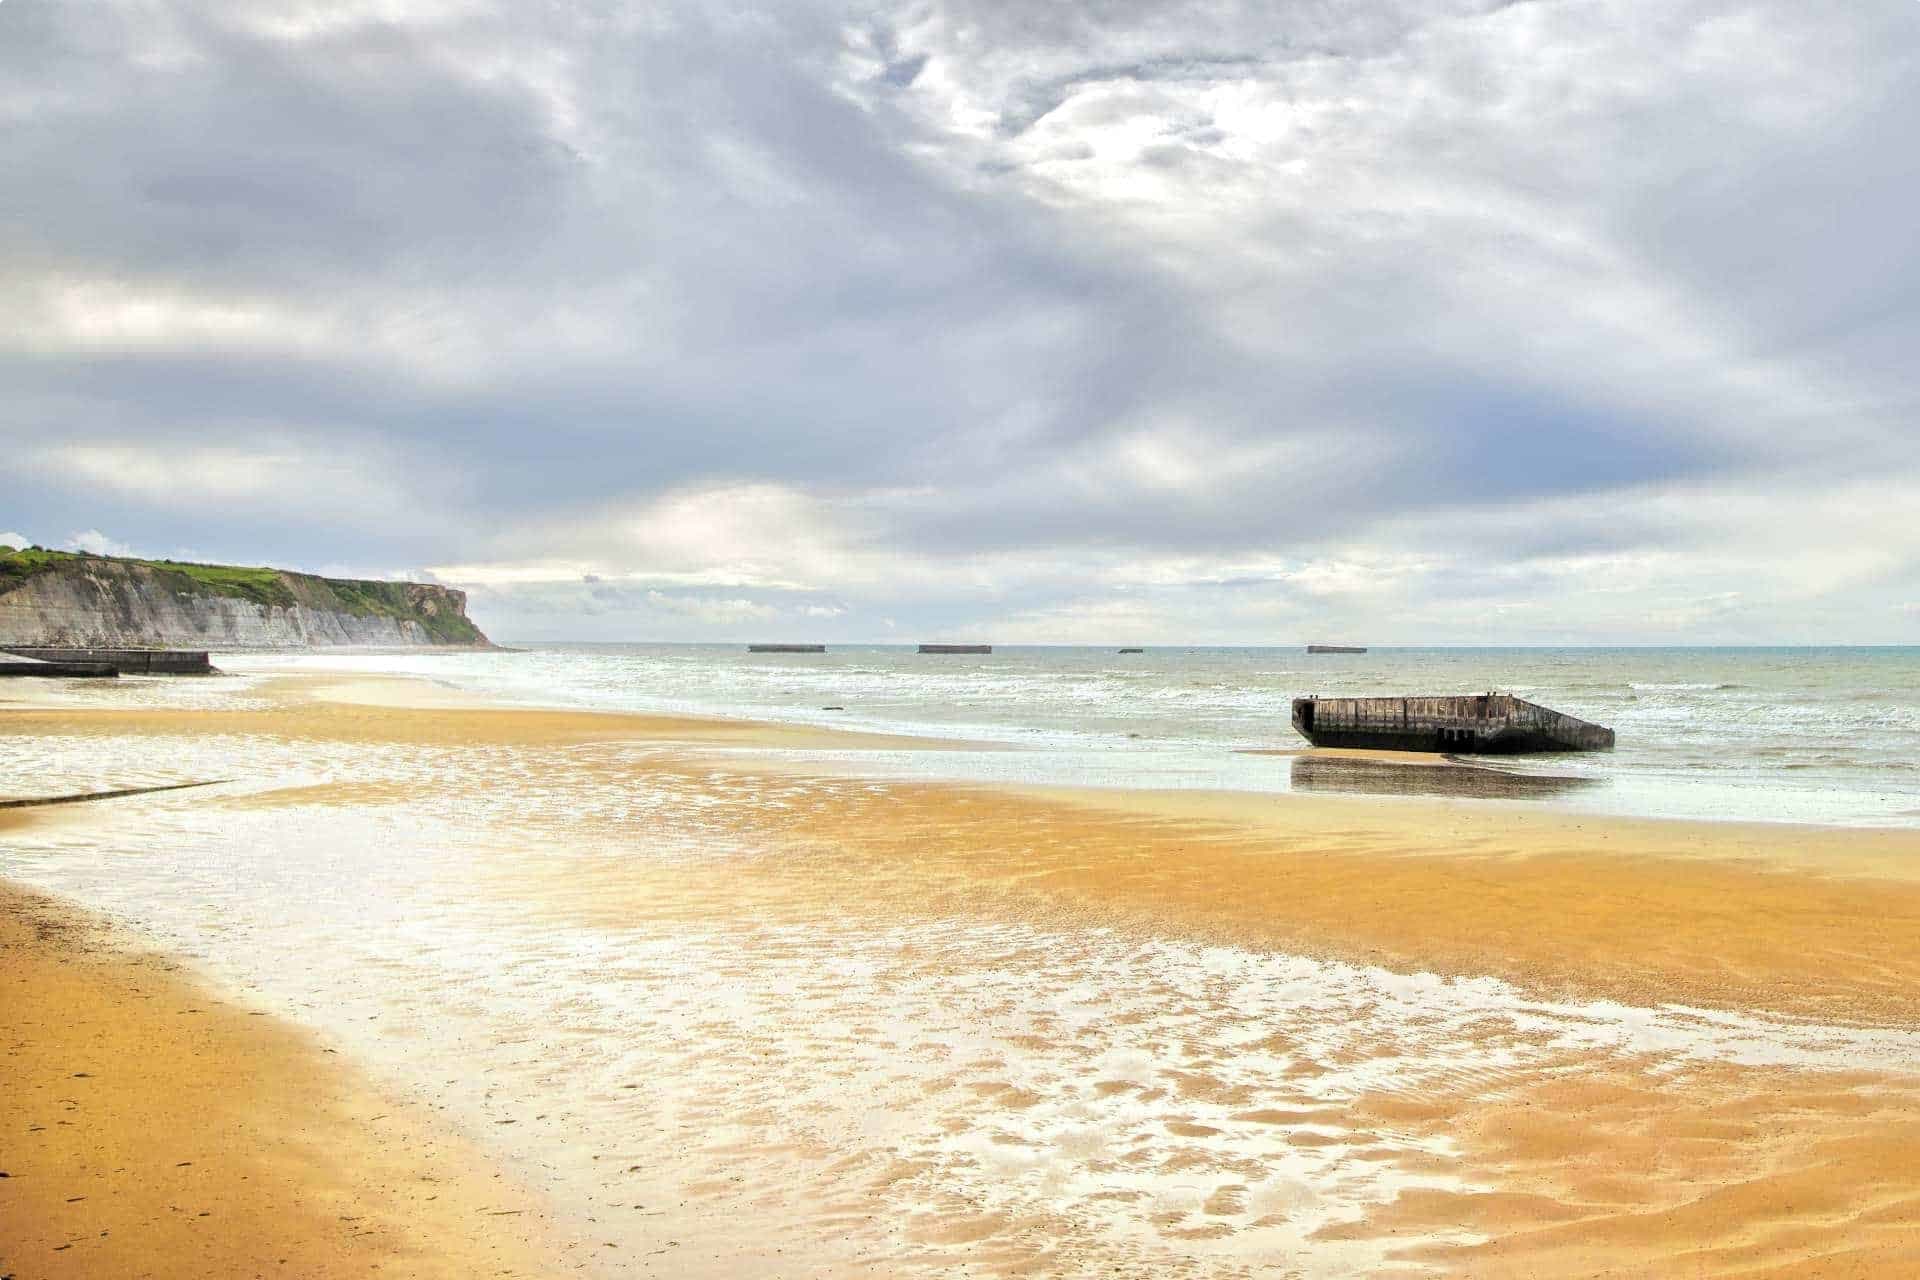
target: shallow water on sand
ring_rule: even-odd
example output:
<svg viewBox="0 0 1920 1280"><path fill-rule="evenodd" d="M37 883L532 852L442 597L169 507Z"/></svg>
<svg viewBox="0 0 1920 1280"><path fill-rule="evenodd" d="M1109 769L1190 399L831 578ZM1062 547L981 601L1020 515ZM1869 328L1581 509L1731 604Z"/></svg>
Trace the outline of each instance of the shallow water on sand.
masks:
<svg viewBox="0 0 1920 1280"><path fill-rule="evenodd" d="M107 910L270 1009L288 1013L450 1115L607 1241L609 1274L696 1274L751 1263L759 1274L812 1275L829 1266L893 1275L950 1274L953 1267L1062 1274L1344 1275L1418 1273L1408 1249L1478 1241L1477 1229L1444 1215L1391 1235L1366 1225L1396 1199L1488 1193L1502 1171L1475 1165L1458 1146L1461 1115L1550 1084L1737 1071L1743 1098L1818 1076L1920 1078L1920 1036L1718 1012L1540 1000L1499 981L1407 974L1046 917L997 917L931 900L911 910L866 897L852 874L788 874L781 834L788 815L834 811L849 791L885 791L887 782L716 769L658 743L525 746L297 741L244 733L122 736L108 731L0 737L0 793L241 776L243 783L48 814L0 843L0 873ZM254 699L238 681L176 696Z"/></svg>
<svg viewBox="0 0 1920 1280"><path fill-rule="evenodd" d="M409 672L501 698L542 705L707 713L989 741L1021 750L943 758L903 756L893 768L985 781L1283 791L1296 785L1284 761L1235 754L1235 749L1304 746L1289 724L1293 696L1511 692L1617 729L1618 749L1495 767L1577 776L1589 786L1528 794L1541 802L1598 813L1893 826L1920 826L1920 648L1392 649L1357 655L1307 655L1301 649L1157 648L1122 656L1112 648L1010 646L985 656L925 656L906 646L838 646L820 655L749 654L743 645L542 645L525 652L222 656L222 665L242 671L293 664L302 668Z"/></svg>

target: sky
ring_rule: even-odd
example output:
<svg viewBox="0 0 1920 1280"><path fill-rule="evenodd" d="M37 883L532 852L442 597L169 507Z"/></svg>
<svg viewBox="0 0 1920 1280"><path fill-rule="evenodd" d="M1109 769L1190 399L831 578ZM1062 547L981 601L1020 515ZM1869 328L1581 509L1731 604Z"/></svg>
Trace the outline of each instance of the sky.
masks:
<svg viewBox="0 0 1920 1280"><path fill-rule="evenodd" d="M0 0L0 540L451 583L495 639L1471 644L1920 643L1920 2L1297 0L1287 3L1000 0L540 3L531 0Z"/></svg>

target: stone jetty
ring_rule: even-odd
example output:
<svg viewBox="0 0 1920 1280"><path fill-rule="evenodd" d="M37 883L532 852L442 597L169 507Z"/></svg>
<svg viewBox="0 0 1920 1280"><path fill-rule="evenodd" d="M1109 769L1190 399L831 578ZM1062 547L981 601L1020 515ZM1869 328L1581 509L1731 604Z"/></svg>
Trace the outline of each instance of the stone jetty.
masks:
<svg viewBox="0 0 1920 1280"><path fill-rule="evenodd" d="M119 674L205 675L214 673L207 651L85 646L8 646L0 652L55 664L109 665Z"/></svg>
<svg viewBox="0 0 1920 1280"><path fill-rule="evenodd" d="M35 677L44 678L67 677L118 677L118 669L107 662L54 662L0 651L0 677Z"/></svg>

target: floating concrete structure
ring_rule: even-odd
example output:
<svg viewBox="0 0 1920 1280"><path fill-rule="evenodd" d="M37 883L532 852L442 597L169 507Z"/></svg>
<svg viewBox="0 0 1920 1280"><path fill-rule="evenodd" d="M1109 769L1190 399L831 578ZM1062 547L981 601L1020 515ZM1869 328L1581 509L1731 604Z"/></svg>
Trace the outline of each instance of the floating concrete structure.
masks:
<svg viewBox="0 0 1920 1280"><path fill-rule="evenodd" d="M775 643L771 644L748 644L749 653L825 653L827 647L823 644L790 644Z"/></svg>
<svg viewBox="0 0 1920 1280"><path fill-rule="evenodd" d="M207 651L124 648L55 646L6 646L1 652L51 663L108 664L120 674L214 674Z"/></svg>
<svg viewBox="0 0 1920 1280"><path fill-rule="evenodd" d="M1368 652L1367 647L1309 644L1306 651L1310 654L1363 654Z"/></svg>
<svg viewBox="0 0 1920 1280"><path fill-rule="evenodd" d="M992 654L992 646L987 644L923 644L918 645L918 652L922 654Z"/></svg>
<svg viewBox="0 0 1920 1280"><path fill-rule="evenodd" d="M1475 696L1333 698L1301 697L1292 702L1292 726L1316 746L1455 753L1507 754L1612 749L1616 743L1614 731L1512 696L1491 693Z"/></svg>
<svg viewBox="0 0 1920 1280"><path fill-rule="evenodd" d="M103 662L65 661L50 661L0 651L0 677L38 677L42 678L71 677L89 678L100 677L110 678L118 676L119 671L113 664Z"/></svg>

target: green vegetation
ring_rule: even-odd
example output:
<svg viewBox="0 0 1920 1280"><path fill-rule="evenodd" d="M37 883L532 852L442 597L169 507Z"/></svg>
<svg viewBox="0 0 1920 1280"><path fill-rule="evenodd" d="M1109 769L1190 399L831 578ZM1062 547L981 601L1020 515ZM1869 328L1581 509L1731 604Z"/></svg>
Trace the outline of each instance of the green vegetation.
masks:
<svg viewBox="0 0 1920 1280"><path fill-rule="evenodd" d="M166 561L127 560L167 574L184 577L207 588L216 595L246 599L266 606L289 607L297 602L283 572L265 568L209 565Z"/></svg>
<svg viewBox="0 0 1920 1280"><path fill-rule="evenodd" d="M163 575L168 585L178 592L244 599L268 607L289 607L299 604L366 617L377 616L418 623L437 644L473 644L481 638L477 627L459 611L437 608L433 596L421 601L416 584L394 581L333 579L267 568L101 556L33 547L18 550L0 546L0 595L37 575L63 565L87 562L139 566Z"/></svg>
<svg viewBox="0 0 1920 1280"><path fill-rule="evenodd" d="M220 595L242 598L265 605L285 607L297 602L283 572L269 568L228 566L94 555L86 552L66 552L34 547L22 550L0 551L0 593L10 589L28 578L62 564L89 561L139 565L173 576L183 577ZM192 589L185 583L178 583L178 589Z"/></svg>
<svg viewBox="0 0 1920 1280"><path fill-rule="evenodd" d="M380 616L416 621L439 643L473 643L481 636L476 626L462 614L431 612L419 607L409 592L410 583L396 581L329 579L314 578L315 582L323 583L339 601L343 611L362 616Z"/></svg>
<svg viewBox="0 0 1920 1280"><path fill-rule="evenodd" d="M57 561L75 558L71 553L53 552L36 547L20 549L0 549L0 595L4 593L28 578L42 571Z"/></svg>

